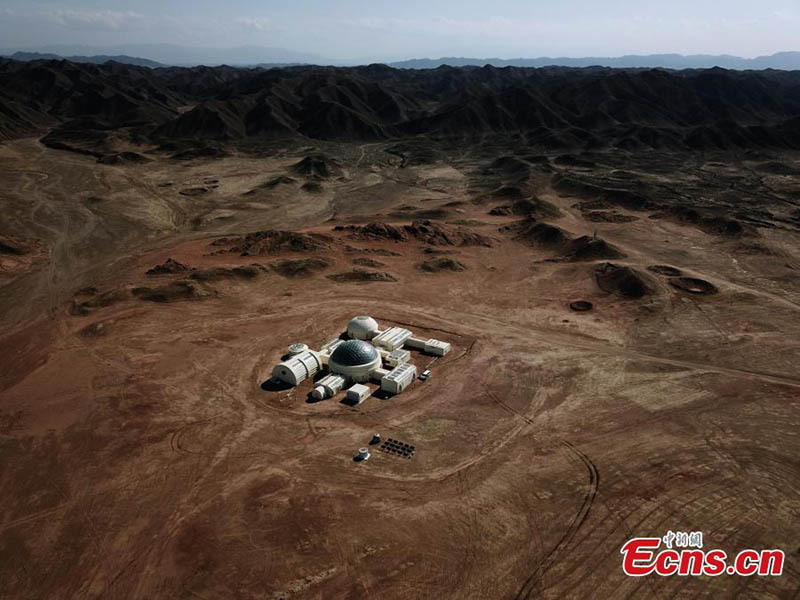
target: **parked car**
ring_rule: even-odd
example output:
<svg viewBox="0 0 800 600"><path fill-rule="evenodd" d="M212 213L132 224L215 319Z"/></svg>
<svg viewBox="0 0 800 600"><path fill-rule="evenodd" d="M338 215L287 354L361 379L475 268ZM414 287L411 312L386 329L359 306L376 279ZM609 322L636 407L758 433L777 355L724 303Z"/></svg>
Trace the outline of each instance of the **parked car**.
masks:
<svg viewBox="0 0 800 600"><path fill-rule="evenodd" d="M425 381L430 377L432 373L429 369L425 369L420 375L419 378L421 381Z"/></svg>

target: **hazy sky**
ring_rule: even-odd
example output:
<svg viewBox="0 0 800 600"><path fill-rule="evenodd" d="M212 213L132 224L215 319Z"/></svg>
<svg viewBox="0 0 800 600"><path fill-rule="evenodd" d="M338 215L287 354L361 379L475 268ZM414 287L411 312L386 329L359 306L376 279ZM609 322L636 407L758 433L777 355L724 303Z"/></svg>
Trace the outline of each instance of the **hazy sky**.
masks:
<svg viewBox="0 0 800 600"><path fill-rule="evenodd" d="M607 56L631 53L728 53L747 57L800 48L800 0L615 0L559 0L543 2L535 0L340 0L336 1L314 0L225 0L212 2L203 0L68 0L54 3L37 0L0 0L0 47L36 47L53 44L81 44L101 46L138 43L167 43L202 46L276 46L342 60L386 60L415 57L462 56L498 57L573 56Z"/></svg>

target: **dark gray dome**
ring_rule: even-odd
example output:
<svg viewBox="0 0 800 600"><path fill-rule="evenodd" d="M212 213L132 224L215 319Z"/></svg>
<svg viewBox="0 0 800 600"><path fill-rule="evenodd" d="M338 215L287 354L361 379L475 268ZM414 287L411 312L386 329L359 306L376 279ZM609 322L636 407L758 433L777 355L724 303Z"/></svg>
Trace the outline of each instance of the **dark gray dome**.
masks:
<svg viewBox="0 0 800 600"><path fill-rule="evenodd" d="M375 360L379 355L378 350L372 345L367 342L360 340L349 340L337 345L329 360L341 366L355 366L368 364Z"/></svg>

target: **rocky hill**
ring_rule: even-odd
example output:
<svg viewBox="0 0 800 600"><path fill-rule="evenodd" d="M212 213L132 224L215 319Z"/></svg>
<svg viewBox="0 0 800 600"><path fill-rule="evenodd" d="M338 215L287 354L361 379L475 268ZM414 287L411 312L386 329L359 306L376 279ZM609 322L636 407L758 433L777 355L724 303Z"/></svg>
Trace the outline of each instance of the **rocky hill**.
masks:
<svg viewBox="0 0 800 600"><path fill-rule="evenodd" d="M0 140L30 135L55 127L47 139L65 148L101 145L108 132L115 131L135 144L167 144L178 140L239 142L290 137L345 141L425 138L448 141L473 140L489 135L512 137L529 146L546 150L646 149L699 150L767 148L800 148L800 72L703 70L687 71L549 68L443 67L431 70L401 70L381 65L347 68L321 67L257 68L209 67L153 69L115 63L97 65L55 61L0 61Z"/></svg>

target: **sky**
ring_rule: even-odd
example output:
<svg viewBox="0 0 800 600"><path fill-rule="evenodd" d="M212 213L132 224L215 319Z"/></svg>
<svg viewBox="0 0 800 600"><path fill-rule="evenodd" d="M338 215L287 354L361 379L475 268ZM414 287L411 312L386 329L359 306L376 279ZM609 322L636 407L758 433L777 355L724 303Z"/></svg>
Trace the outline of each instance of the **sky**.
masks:
<svg viewBox="0 0 800 600"><path fill-rule="evenodd" d="M211 2L204 0L67 0L56 2L33 0L0 0L0 47L17 49L76 44L102 47L136 44L168 43L188 46L221 47L257 46L278 47L339 61L385 61L425 57L457 56L510 58L549 56L617 56L625 54L679 53L728 54L750 57L800 48L800 0L661 0L560 0L543 2L535 0L337 0L228 0Z"/></svg>

